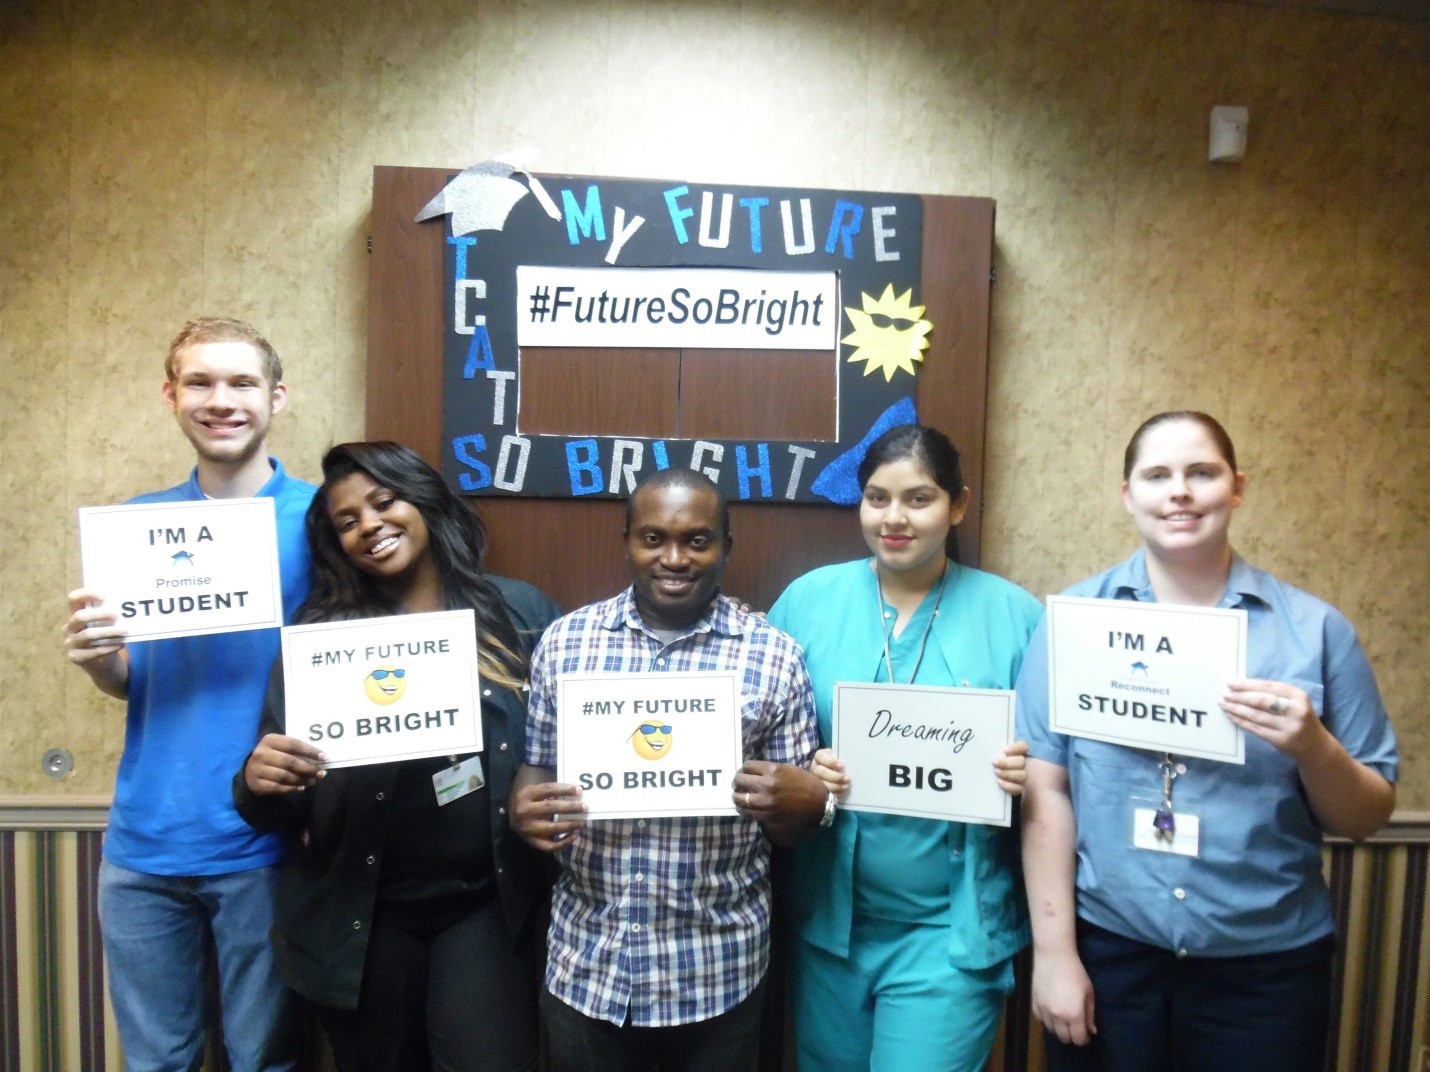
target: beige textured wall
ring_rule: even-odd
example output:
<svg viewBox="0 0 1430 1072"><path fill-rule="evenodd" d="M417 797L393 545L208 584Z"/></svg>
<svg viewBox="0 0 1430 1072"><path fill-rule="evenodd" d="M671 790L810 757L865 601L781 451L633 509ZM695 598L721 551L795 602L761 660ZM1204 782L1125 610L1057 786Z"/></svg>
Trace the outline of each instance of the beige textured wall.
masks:
<svg viewBox="0 0 1430 1072"><path fill-rule="evenodd" d="M58 653L63 592L79 579L72 511L180 480L190 459L158 402L162 347L190 312L231 312L259 323L285 355L294 402L278 423L276 450L307 477L326 443L360 433L365 329L365 222L373 164L461 166L513 145L536 145L544 170L987 195L998 199L986 563L1042 595L1111 563L1134 544L1116 497L1119 450L1136 421L1154 410L1195 405L1225 417L1253 480L1236 539L1250 559L1334 601L1358 623L1402 735L1402 807L1430 809L1430 660L1425 659L1430 536L1430 40L1427 24L1187 0L784 0L780 3L408 0L344 6L315 0L19 1L0 12L0 484L7 508L1 567L0 793L105 793L121 745L122 707L101 699ZM1215 103L1246 103L1252 114L1250 157L1236 168L1205 163L1207 110ZM42 750L58 744L77 754L76 775L57 783L38 773Z"/></svg>

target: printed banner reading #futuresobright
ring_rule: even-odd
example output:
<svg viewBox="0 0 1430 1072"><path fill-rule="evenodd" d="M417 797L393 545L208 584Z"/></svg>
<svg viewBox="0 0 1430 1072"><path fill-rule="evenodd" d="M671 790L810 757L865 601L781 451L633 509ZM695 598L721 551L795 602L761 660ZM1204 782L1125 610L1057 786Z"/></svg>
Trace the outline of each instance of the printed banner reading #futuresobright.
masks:
<svg viewBox="0 0 1430 1072"><path fill-rule="evenodd" d="M518 341L521 346L690 348L835 351L841 315L838 274L831 272L776 272L729 268L600 268L521 266L517 268L518 306Z"/></svg>
<svg viewBox="0 0 1430 1072"><path fill-rule="evenodd" d="M734 672L563 675L557 679L558 780L579 786L589 819L634 818L665 816L736 815L731 786L743 756L738 686Z"/></svg>
<svg viewBox="0 0 1430 1072"><path fill-rule="evenodd" d="M480 691L474 618L470 609L288 627L282 631L287 734L314 745L327 755L326 767L342 767L439 755L459 755L481 751Z"/></svg>
<svg viewBox="0 0 1430 1072"><path fill-rule="evenodd" d="M81 508L78 512L84 586L100 594L131 642L277 627L282 624L282 602L273 501L270 497Z"/></svg>
<svg viewBox="0 0 1430 1072"><path fill-rule="evenodd" d="M1244 762L1244 736L1219 707L1227 682L1245 675L1247 616L1243 610L1163 605L1130 601L1051 596L1048 600L1050 726L1056 732L1157 751L1240 764Z"/></svg>

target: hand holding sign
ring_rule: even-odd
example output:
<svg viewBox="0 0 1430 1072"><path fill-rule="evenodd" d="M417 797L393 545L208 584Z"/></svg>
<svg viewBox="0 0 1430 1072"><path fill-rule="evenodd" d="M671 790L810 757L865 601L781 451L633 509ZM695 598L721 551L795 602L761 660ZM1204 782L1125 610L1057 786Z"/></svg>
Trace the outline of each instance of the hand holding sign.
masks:
<svg viewBox="0 0 1430 1072"><path fill-rule="evenodd" d="M828 793L824 783L810 772L793 765L761 760L749 760L742 765L733 780L733 796L739 815L760 823L772 840L780 844L790 843L797 838L800 828L815 825L823 813Z"/></svg>
<svg viewBox="0 0 1430 1072"><path fill-rule="evenodd" d="M842 761L832 749L822 747L814 755L810 769L825 785L828 791L832 793L842 802L847 798L850 788L850 781Z"/></svg>
<svg viewBox="0 0 1430 1072"><path fill-rule="evenodd" d="M1029 750L1029 742L1020 740L1008 744L1002 754L994 757L993 764L996 779L1000 788L1011 796L1021 796L1026 778L1026 757Z"/></svg>
<svg viewBox="0 0 1430 1072"><path fill-rule="evenodd" d="M64 625L64 653L74 665L83 667L93 675L103 672L104 667L96 665L105 662L113 663L109 656L117 656L124 648L124 637L129 636L129 630L117 625L113 610L103 605L104 597L86 587L78 587L66 598L70 600L70 617Z"/></svg>
<svg viewBox="0 0 1430 1072"><path fill-rule="evenodd" d="M569 846L571 837L584 825L586 806L580 799L580 789L575 785L546 780L551 772L535 767L523 766L516 779L509 802L510 825L514 831L533 847L544 852L556 852Z"/></svg>
<svg viewBox="0 0 1430 1072"><path fill-rule="evenodd" d="M1295 686L1279 682L1257 679L1239 679L1230 682L1220 702L1221 708L1235 725L1265 740L1279 751L1300 763L1331 735L1318 716L1307 693Z"/></svg>
<svg viewBox="0 0 1430 1072"><path fill-rule="evenodd" d="M320 765L326 758L325 754L307 743L285 735L270 733L263 737L250 755L244 766L244 779L249 791L259 795L271 795L303 791L327 774Z"/></svg>

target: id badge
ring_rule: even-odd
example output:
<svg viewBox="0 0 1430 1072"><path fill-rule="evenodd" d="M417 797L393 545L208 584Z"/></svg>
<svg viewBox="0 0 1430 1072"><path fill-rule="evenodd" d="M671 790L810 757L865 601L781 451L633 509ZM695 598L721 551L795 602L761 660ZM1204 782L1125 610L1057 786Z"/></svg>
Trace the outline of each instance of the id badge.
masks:
<svg viewBox="0 0 1430 1072"><path fill-rule="evenodd" d="M1133 795L1130 800L1132 846L1137 849L1156 852L1169 853L1195 858L1199 855L1200 818L1196 813L1173 810L1174 828L1170 839L1159 833L1155 823L1155 818L1162 802L1157 796Z"/></svg>
<svg viewBox="0 0 1430 1072"><path fill-rule="evenodd" d="M467 759L439 771L432 776L438 806L446 805L479 789L486 785L480 755L473 755Z"/></svg>

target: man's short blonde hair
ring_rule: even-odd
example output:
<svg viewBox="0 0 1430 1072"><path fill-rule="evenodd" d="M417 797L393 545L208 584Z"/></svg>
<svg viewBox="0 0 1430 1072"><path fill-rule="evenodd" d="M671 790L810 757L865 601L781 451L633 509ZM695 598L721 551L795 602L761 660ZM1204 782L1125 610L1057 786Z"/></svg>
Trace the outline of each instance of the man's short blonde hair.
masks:
<svg viewBox="0 0 1430 1072"><path fill-rule="evenodd" d="M276 387L282 380L283 375L281 361L271 344L254 328L241 320L225 317L206 316L190 319L180 330L171 343L165 362L166 377L171 384L177 382L177 354L190 345L213 342L247 342L259 352L269 388Z"/></svg>

